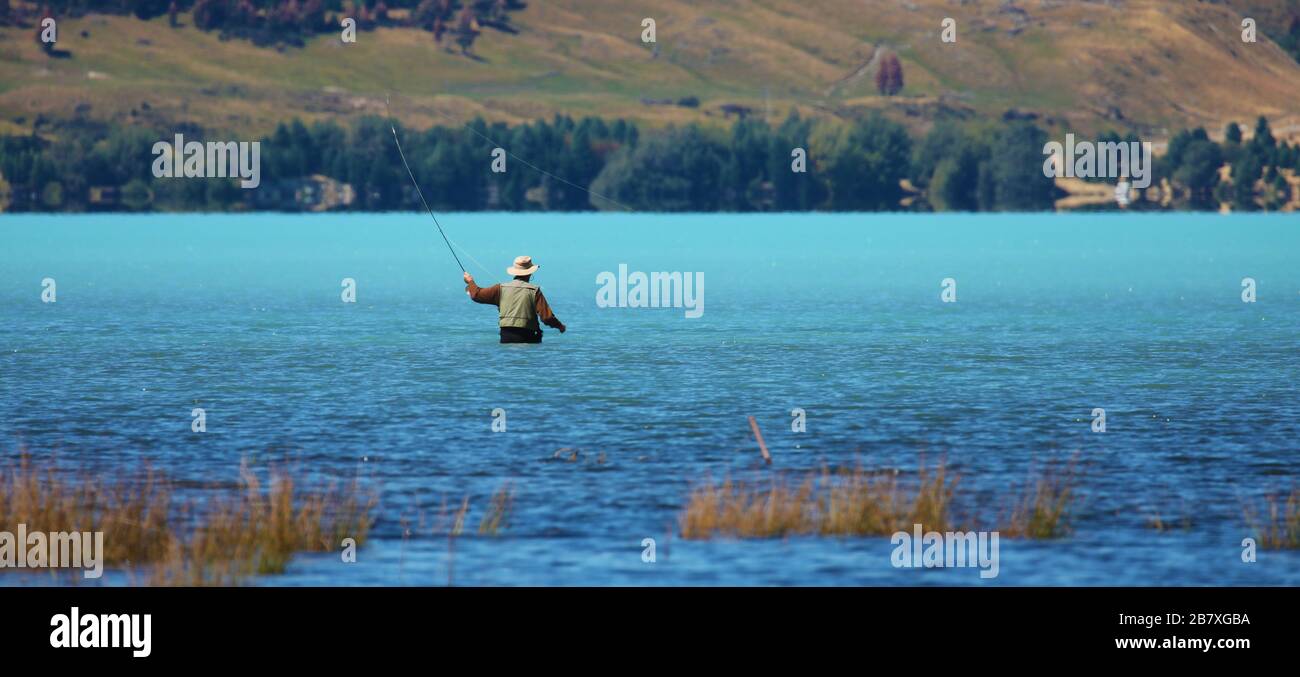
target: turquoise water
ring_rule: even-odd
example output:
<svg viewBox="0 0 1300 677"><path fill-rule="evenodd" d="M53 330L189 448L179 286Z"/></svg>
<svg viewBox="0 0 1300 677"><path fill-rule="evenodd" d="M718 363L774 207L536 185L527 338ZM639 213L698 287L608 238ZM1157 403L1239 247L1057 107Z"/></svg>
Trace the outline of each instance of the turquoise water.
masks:
<svg viewBox="0 0 1300 677"><path fill-rule="evenodd" d="M1300 308L1300 223L1296 216L1142 215L652 215L450 214L440 218L479 282L501 282L514 255L529 254L542 266L536 278L568 333L547 332L542 346L498 346L494 310L468 302L458 269L426 215L3 216L0 222L0 454L11 459L24 450L96 473L123 474L149 462L173 477L202 484L235 480L241 458L257 469L282 460L319 479L362 477L382 495L373 540L347 565L332 555L305 556L264 584L731 584L892 585L1298 584L1300 552L1262 551L1254 564L1241 561L1246 509L1300 477L1300 399L1296 394ZM961 475L962 509L982 523L999 515L1036 466L1076 455L1084 471L1070 536L1052 541L1001 541L999 577L983 581L974 569L894 569L889 538L683 541L675 524L690 486L710 479L767 477L746 422L755 415L780 470L859 464L913 475L923 454ZM704 273L703 316L691 319L682 308L598 308L596 276L622 264L631 270ZM493 492L508 480L516 493L510 525L496 538L465 535L453 544L431 532L441 509L470 496L472 528ZM206 434L189 431L194 407L206 409ZM356 279L357 303L340 301L342 279ZM1258 302L1242 303L1242 278L1255 278ZM42 279L55 279L57 302L41 303ZM943 279L956 280L957 302L940 302ZM1095 407L1106 409L1106 433L1090 431ZM806 411L807 432L790 431L794 408ZM642 562L644 538L656 539L656 562ZM505 410L506 432L492 432L495 408ZM1160 532L1146 523L1155 514L1174 527Z"/></svg>

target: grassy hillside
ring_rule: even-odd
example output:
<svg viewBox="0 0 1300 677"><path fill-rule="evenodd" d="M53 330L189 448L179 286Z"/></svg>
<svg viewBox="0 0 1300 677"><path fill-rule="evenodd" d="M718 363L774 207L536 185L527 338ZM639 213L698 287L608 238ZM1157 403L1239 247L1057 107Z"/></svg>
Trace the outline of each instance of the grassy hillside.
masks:
<svg viewBox="0 0 1300 677"><path fill-rule="evenodd" d="M72 53L68 58L49 58L36 46L29 28L0 28L0 129L30 129L40 115L171 124L181 120L242 134L264 134L285 118L344 118L383 111L384 93L392 92L395 115L417 126L462 121L476 115L515 122L561 113L627 117L652 124L722 118L724 104L740 104L777 117L793 107L810 114L852 117L877 107L917 128L937 115L1001 115L1010 109L1037 115L1041 124L1086 133L1111 128L1161 138L1181 127L1204 125L1217 134L1228 120L1270 116L1280 137L1300 130L1300 65L1262 35L1256 45L1240 41L1241 10L1234 5L1179 1L1127 0L1114 2L895 0L693 0L620 1L536 0L512 17L521 30L517 36L486 30L474 46L475 60L440 48L426 31L390 28L360 33L354 45L330 36L317 37L304 48L277 51L199 31L183 16L181 29L168 28L165 17L146 23L127 17L94 15L60 21L58 47ZM901 56L907 85L898 97L879 97L874 88L875 63L883 49ZM939 42L940 21L949 16L957 20L957 44ZM657 45L640 42L642 17L657 20ZM645 102L698 97L699 108Z"/></svg>

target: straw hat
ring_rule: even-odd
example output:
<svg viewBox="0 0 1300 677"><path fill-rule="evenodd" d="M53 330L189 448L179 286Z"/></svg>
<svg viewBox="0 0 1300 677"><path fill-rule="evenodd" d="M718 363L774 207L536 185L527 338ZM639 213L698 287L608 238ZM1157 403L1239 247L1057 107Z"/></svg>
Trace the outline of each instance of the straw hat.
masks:
<svg viewBox="0 0 1300 677"><path fill-rule="evenodd" d="M520 256L515 258L513 267L507 268L507 273L513 276L531 275L540 267L533 263L530 256Z"/></svg>

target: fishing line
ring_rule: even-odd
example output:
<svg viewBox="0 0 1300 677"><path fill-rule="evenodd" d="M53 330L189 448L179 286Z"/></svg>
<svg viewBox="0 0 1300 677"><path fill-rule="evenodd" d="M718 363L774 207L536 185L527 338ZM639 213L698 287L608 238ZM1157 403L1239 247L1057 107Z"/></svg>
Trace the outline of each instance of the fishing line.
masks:
<svg viewBox="0 0 1300 677"><path fill-rule="evenodd" d="M463 273L468 273L456 253L454 248L443 230L434 213L423 196L422 192L401 147L399 139L392 121L392 116L389 107L388 96L386 93L385 106L390 122L390 127L401 159L416 190L420 200L432 218L439 232Z"/></svg>
<svg viewBox="0 0 1300 677"><path fill-rule="evenodd" d="M434 221L441 235L463 272L467 272L456 255L455 249L459 248L470 260L486 273L491 274L490 270L480 262L465 248L451 241L446 235L424 197L421 190L401 147L390 108L389 95L385 93L385 109L399 154L421 201ZM545 170L506 149L507 156L539 173L612 204L626 211L634 211L632 208L614 199L575 183ZM465 123L461 126L496 147L505 149L494 140ZM434 115L438 115L437 111L433 110Z"/></svg>
<svg viewBox="0 0 1300 677"><path fill-rule="evenodd" d="M582 191L587 194L605 201L629 212L636 211L632 208L612 198L575 183L545 170L529 162L523 158L508 150L493 139L475 129L468 123L464 123L460 126L496 147L504 150L508 157L543 175ZM435 116L442 117L435 108L432 112ZM388 103L386 93L386 111ZM389 116L391 122L391 112Z"/></svg>
<svg viewBox="0 0 1300 677"><path fill-rule="evenodd" d="M613 199L567 180L561 177L546 171L528 162L522 158L509 151L489 137L476 130L466 122L464 128L490 143L495 147L502 148L508 156L539 173L578 189L592 196L599 198L615 205L627 211L634 211L633 209Z"/></svg>
<svg viewBox="0 0 1300 677"><path fill-rule="evenodd" d="M476 265L484 272L490 275L491 271L474 257L468 250L454 241L450 241L452 245L463 253Z"/></svg>

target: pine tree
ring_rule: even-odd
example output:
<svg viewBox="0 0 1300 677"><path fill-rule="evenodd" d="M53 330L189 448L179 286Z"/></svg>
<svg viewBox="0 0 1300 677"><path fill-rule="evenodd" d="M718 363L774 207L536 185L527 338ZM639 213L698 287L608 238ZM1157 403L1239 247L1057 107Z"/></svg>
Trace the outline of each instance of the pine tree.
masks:
<svg viewBox="0 0 1300 677"><path fill-rule="evenodd" d="M1257 121L1255 132L1251 145L1255 146L1261 149L1271 149L1276 145L1276 141L1271 131L1269 123L1265 116L1260 116Z"/></svg>
<svg viewBox="0 0 1300 677"><path fill-rule="evenodd" d="M314 32L336 24L326 24L325 9L322 0L305 0L300 11L300 28L310 32Z"/></svg>
<svg viewBox="0 0 1300 677"><path fill-rule="evenodd" d="M418 26L427 31L432 29L435 17L435 0L421 0L412 10L410 18L410 23Z"/></svg>
<svg viewBox="0 0 1300 677"><path fill-rule="evenodd" d="M1235 121L1230 123L1226 126L1224 134L1226 142L1233 145L1237 145L1241 143L1242 139L1242 134L1240 126Z"/></svg>
<svg viewBox="0 0 1300 677"><path fill-rule="evenodd" d="M456 40L461 49L462 54L467 55L479 33L479 27L470 4L466 3L462 8L457 20L456 35Z"/></svg>
<svg viewBox="0 0 1300 677"><path fill-rule="evenodd" d="M891 54L891 78L890 95L900 94L904 87L904 78L903 69L900 61L897 56Z"/></svg>
<svg viewBox="0 0 1300 677"><path fill-rule="evenodd" d="M886 96L891 96L899 93L903 89L904 83L901 63L896 55L891 52L883 56L876 75L876 85L879 93Z"/></svg>
<svg viewBox="0 0 1300 677"><path fill-rule="evenodd" d="M198 0L194 5L192 11L192 21L196 28L206 31L220 28L226 23L229 13L227 4L221 0Z"/></svg>

